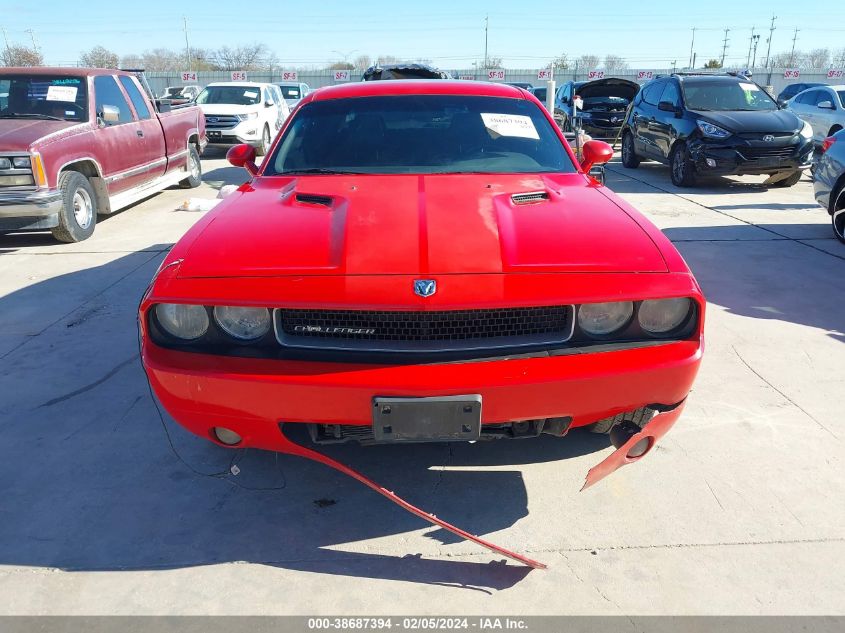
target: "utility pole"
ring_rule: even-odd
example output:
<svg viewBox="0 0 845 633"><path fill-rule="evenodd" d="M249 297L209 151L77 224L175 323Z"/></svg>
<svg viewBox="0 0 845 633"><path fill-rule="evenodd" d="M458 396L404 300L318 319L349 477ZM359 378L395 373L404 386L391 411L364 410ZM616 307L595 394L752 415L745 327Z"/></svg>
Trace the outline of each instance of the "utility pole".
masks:
<svg viewBox="0 0 845 633"><path fill-rule="evenodd" d="M768 44L766 62L765 67L768 67L770 62L770 55L771 47L773 32L775 29L774 23L777 18L778 17L773 15L771 22L770 30L770 34L768 40L767 39Z"/></svg>
<svg viewBox="0 0 845 633"><path fill-rule="evenodd" d="M38 52L38 48L34 32L32 29L28 29L24 31L28 33L29 33L31 37L33 48L35 52Z"/></svg>
<svg viewBox="0 0 845 633"><path fill-rule="evenodd" d="M696 27L692 27L692 38L690 50L690 61L689 68L693 70L694 64L694 57L693 50L694 46L695 36Z"/></svg>
<svg viewBox="0 0 845 633"><path fill-rule="evenodd" d="M183 15L183 25L185 37L186 47L186 54L187 68L189 72L192 72L192 63L189 44L188 36L187 17Z"/></svg>
<svg viewBox="0 0 845 633"><path fill-rule="evenodd" d="M486 72L488 62L488 33L489 19L489 15L485 15L485 32L484 55L484 68Z"/></svg>
<svg viewBox="0 0 845 633"><path fill-rule="evenodd" d="M794 33L791 52L789 65L792 66L794 65L794 58L796 42L798 33L799 33L799 29L795 27Z"/></svg>
<svg viewBox="0 0 845 633"><path fill-rule="evenodd" d="M4 26L2 30L5 46L7 59L7 63L11 64L11 54L7 34Z"/></svg>
<svg viewBox="0 0 845 633"><path fill-rule="evenodd" d="M677 60L674 60L672 63L672 73L673 75L676 71L677 65Z"/></svg>
<svg viewBox="0 0 845 633"><path fill-rule="evenodd" d="M731 30L726 28L724 31L725 35L723 42L723 47L721 59L721 67L724 67L725 60L728 43L728 34Z"/></svg>
<svg viewBox="0 0 845 633"><path fill-rule="evenodd" d="M753 69L756 65L756 60L757 48L760 38L760 34L753 35L753 56L751 68Z"/></svg>

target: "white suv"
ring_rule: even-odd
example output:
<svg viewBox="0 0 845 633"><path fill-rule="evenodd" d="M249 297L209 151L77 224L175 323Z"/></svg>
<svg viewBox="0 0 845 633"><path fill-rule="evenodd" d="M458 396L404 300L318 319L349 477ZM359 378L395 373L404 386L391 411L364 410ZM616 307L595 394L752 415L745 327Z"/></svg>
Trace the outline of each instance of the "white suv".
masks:
<svg viewBox="0 0 845 633"><path fill-rule="evenodd" d="M231 145L246 143L256 147L257 155L264 155L268 150L275 135L281 127L289 114L289 109L277 87L268 83L242 82L221 82L209 84L194 101L199 105L205 115L208 140L210 145Z"/></svg>

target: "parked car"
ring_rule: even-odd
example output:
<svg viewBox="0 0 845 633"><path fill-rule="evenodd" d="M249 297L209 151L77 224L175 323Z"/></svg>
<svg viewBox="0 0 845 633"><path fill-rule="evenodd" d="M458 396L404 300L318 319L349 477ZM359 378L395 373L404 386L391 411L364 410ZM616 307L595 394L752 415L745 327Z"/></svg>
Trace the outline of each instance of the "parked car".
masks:
<svg viewBox="0 0 845 633"><path fill-rule="evenodd" d="M830 213L833 231L838 240L845 243L845 130L841 130L825 139L822 145L822 154L816 165L814 172L814 190L816 201Z"/></svg>
<svg viewBox="0 0 845 633"><path fill-rule="evenodd" d="M158 399L182 426L222 446L303 452L283 434L279 424L306 424L317 444L355 439L380 442L459 441L565 434L570 428L583 427L609 434L619 448L588 475L587 485L647 453L679 416L701 361L705 302L697 282L670 241L640 213L587 175L592 165L609 161L613 150L601 140L585 143L579 164L552 117L537 100L508 85L476 82L358 82L319 89L305 98L259 168L252 146L230 148L229 163L246 168L252 180L204 216L170 251L139 306L143 363Z"/></svg>
<svg viewBox="0 0 845 633"><path fill-rule="evenodd" d="M547 93L547 87L543 86L544 87L533 87L530 91L539 101L545 105L546 101Z"/></svg>
<svg viewBox="0 0 845 633"><path fill-rule="evenodd" d="M309 94L310 90L309 86L305 83L293 82L280 82L275 84L281 91L283 97L291 110L298 104L300 100Z"/></svg>
<svg viewBox="0 0 845 633"><path fill-rule="evenodd" d="M845 85L837 85L835 86L825 86L808 89L798 94L788 102L786 107L812 126L814 134L814 140L819 147L826 138L845 128Z"/></svg>
<svg viewBox="0 0 845 633"><path fill-rule="evenodd" d="M516 87L527 90L527 91L532 92L533 88L534 88L532 84L528 82L506 82L506 85L508 85Z"/></svg>
<svg viewBox="0 0 845 633"><path fill-rule="evenodd" d="M622 162L625 167L636 168L641 160L650 159L669 164L672 183L680 187L693 186L700 175L767 174L771 177L765 183L775 186L792 186L798 182L803 171L810 168L813 145L811 126L791 112L782 109L762 88L745 77L732 75L676 74L654 80L644 86L633 102L622 135Z"/></svg>
<svg viewBox="0 0 845 633"><path fill-rule="evenodd" d="M804 82L800 83L795 83L787 85L778 95L776 100L780 106L784 106L792 98L799 93L809 88L820 86L824 86L826 84L811 82Z"/></svg>
<svg viewBox="0 0 845 633"><path fill-rule="evenodd" d="M281 127L289 114L289 109L278 88L272 84L251 82L219 82L209 84L198 96L195 101L200 107L205 115L209 144L217 146L228 146L245 143L255 147L258 155L263 155L267 152L276 133Z"/></svg>
<svg viewBox="0 0 845 633"><path fill-rule="evenodd" d="M199 108L188 107L165 113L158 112L133 74L114 70L74 68L0 68L0 93L9 93L0 110L0 231L50 229L60 242L78 242L92 236L98 216L112 213L172 185L195 187L201 183L200 155L206 144L205 121Z"/></svg>
<svg viewBox="0 0 845 633"><path fill-rule="evenodd" d="M362 77L362 81L392 80L403 79L451 79L451 75L447 71L442 71L426 64L412 63L396 63L394 64L374 65L366 69Z"/></svg>
<svg viewBox="0 0 845 633"><path fill-rule="evenodd" d="M173 106L186 104L194 100L201 91L201 87L197 85L187 85L185 86L172 86L166 87L164 91L159 98L160 103L165 103Z"/></svg>
<svg viewBox="0 0 845 633"><path fill-rule="evenodd" d="M574 130L573 114L575 97L581 97L583 105L577 110L581 129L593 138L615 139L624 122L627 108L641 87L638 83L624 79L613 77L585 82L566 81L556 92L554 111L555 119L564 131L569 132Z"/></svg>

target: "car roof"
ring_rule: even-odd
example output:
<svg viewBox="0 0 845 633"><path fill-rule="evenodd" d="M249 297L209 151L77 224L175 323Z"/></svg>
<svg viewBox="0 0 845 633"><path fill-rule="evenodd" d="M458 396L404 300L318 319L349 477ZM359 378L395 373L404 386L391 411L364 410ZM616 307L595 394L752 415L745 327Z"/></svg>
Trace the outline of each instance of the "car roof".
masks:
<svg viewBox="0 0 845 633"><path fill-rule="evenodd" d="M319 88L305 98L310 101L377 96L418 95L455 95L524 98L527 92L520 88L504 84L488 82L460 80L387 80L350 83L341 84Z"/></svg>
<svg viewBox="0 0 845 633"><path fill-rule="evenodd" d="M262 82L252 82L237 81L233 82L214 82L210 83L205 87L237 87L241 86L248 87L263 87L272 86L273 84Z"/></svg>
<svg viewBox="0 0 845 633"><path fill-rule="evenodd" d="M74 67L0 67L0 73L5 74L17 74L59 76L71 76L116 75L122 75L133 76L133 72L114 69Z"/></svg>

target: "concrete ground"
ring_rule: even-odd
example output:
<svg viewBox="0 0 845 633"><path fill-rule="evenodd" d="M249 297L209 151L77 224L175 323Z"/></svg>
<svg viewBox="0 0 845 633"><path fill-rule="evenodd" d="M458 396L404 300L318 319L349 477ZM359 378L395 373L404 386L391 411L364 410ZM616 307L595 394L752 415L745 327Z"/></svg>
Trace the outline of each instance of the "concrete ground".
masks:
<svg viewBox="0 0 845 633"><path fill-rule="evenodd" d="M335 447L327 451L447 521L549 564L547 571L528 571L422 522L343 475L301 459L254 451L233 454L240 473L227 476L233 455L184 432L168 418L160 422L139 365L135 318L137 302L165 252L200 215L174 209L188 197L214 197L216 186L245 179L216 153L204 159L206 184L196 191L170 190L100 223L92 240L63 246L42 235L0 236L0 613L7 614L363 614L810 614L845 614L842 563L845 558L845 418L845 248L832 239L827 214L815 204L807 179L789 189L766 189L759 178L720 179L688 191L672 187L666 168L650 163L630 171L615 163L608 169L608 184L665 230L690 264L708 297L707 348L701 372L681 421L649 457L579 494L586 471L612 451L604 438L577 431L562 440L392 447Z"/></svg>

